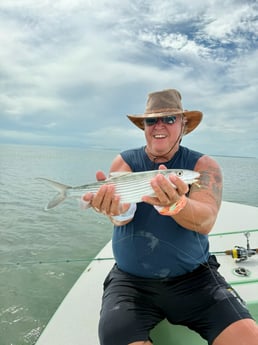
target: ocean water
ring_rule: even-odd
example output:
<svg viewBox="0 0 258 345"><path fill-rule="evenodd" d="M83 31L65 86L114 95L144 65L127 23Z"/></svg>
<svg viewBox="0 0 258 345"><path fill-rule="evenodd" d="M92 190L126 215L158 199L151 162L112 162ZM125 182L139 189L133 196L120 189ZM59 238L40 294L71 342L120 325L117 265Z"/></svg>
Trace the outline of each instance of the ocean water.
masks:
<svg viewBox="0 0 258 345"><path fill-rule="evenodd" d="M73 148L63 148L36 146L8 145L0 145L0 202L1 206L0 225L0 345L33 345L50 318L74 283L90 261L111 237L112 231L112 226L107 218L90 210L84 211L80 209L76 200L69 200L55 209L48 212L44 211L44 206L54 193L51 189L35 177L47 177L71 185L77 185L94 181L96 169L108 172L110 163L119 151L111 150L92 150ZM224 177L224 200L244 203L250 205L258 206L258 159L252 158L224 157L214 157L221 165Z"/></svg>

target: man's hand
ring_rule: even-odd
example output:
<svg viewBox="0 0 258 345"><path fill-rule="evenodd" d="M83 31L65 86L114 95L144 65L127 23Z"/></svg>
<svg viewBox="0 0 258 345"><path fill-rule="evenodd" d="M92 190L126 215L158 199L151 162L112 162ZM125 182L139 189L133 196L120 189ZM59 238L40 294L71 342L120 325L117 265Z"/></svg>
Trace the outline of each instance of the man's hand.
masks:
<svg viewBox="0 0 258 345"><path fill-rule="evenodd" d="M151 181L151 185L155 193L156 197L144 196L141 200L152 205L161 206L167 206L175 204L179 200L181 196L187 193L189 189L188 185L180 179L180 178L173 174L169 174L169 181L163 174L157 174ZM168 169L164 165L160 165L159 170L163 170Z"/></svg>
<svg viewBox="0 0 258 345"><path fill-rule="evenodd" d="M120 196L115 193L115 186L112 184L107 184L100 187L97 193L93 194L94 193L87 193L81 198L86 202L98 212L102 213L108 216L115 216L125 212L129 207L130 204L120 204ZM97 181L102 181L106 180L106 175L101 171L97 171L96 176Z"/></svg>

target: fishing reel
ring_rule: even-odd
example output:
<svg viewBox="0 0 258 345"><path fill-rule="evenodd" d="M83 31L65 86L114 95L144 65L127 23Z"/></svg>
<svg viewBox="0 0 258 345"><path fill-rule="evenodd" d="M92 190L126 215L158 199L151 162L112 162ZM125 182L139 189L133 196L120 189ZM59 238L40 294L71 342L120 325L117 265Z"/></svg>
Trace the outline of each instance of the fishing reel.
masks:
<svg viewBox="0 0 258 345"><path fill-rule="evenodd" d="M258 253L258 248L254 249L251 249L249 240L250 234L251 233L247 232L243 234L245 235L247 241L247 245L246 247L236 246L231 250L226 251L226 254L231 255L234 260L235 258L236 262L239 262L246 261L248 258Z"/></svg>

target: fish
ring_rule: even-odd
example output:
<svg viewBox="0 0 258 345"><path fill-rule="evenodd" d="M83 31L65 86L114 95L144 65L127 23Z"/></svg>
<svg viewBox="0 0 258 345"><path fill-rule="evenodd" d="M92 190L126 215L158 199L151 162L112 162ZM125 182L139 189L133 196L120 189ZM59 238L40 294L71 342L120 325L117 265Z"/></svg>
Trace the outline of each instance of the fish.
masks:
<svg viewBox="0 0 258 345"><path fill-rule="evenodd" d="M158 174L162 174L168 179L169 175L173 174L177 176L187 184L189 185L197 182L200 175L200 172L183 169L166 169L164 170L155 170L136 172L112 172L106 180L99 181L79 186L70 186L42 177L38 177L37 179L47 183L59 192L48 202L49 203L45 206L45 210L51 209L59 205L67 198L79 198L87 192L96 193L102 185L109 184L115 185L116 194L120 195L121 199L121 203L135 203L142 202L142 197L146 195L151 196L156 196L150 184L151 179Z"/></svg>

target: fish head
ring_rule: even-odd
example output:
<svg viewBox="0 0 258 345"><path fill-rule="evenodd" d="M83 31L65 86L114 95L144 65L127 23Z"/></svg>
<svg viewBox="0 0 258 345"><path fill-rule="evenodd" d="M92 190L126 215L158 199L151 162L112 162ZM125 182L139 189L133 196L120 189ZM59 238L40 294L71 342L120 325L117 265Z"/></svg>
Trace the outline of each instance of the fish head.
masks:
<svg viewBox="0 0 258 345"><path fill-rule="evenodd" d="M177 176L187 184L191 184L197 182L199 177L200 177L200 173L196 171L184 169L168 169L162 171L167 172L166 175L168 176L171 174L173 174Z"/></svg>

